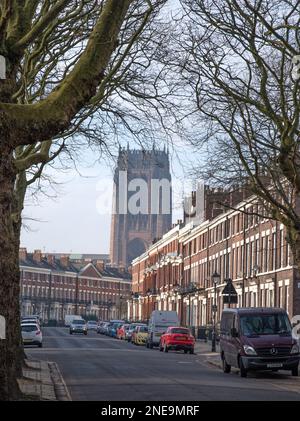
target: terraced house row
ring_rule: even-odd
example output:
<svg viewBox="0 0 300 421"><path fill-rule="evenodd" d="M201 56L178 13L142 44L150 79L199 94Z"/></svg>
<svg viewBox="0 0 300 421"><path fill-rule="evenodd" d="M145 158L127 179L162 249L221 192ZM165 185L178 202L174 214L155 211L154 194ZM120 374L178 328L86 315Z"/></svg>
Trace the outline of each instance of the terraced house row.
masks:
<svg viewBox="0 0 300 421"><path fill-rule="evenodd" d="M293 264L289 246L286 241L284 225L263 216L263 211L254 196L237 202L243 196L237 196L231 202L236 209L225 211L213 205L213 197L225 200L222 191L207 189L202 199L204 211L201 218L188 218L184 224L180 221L167 233L143 254L134 260L132 265L133 293L129 308L130 316L135 319L148 319L152 309L177 310L183 324L195 327L210 325L213 319L213 309L218 321L223 308L228 306L224 301L224 288L230 279L237 294L237 303L230 306L276 306L285 308L291 316L300 313L300 281L296 268ZM220 281L215 290L212 276L216 271L220 276Z"/></svg>
<svg viewBox="0 0 300 421"><path fill-rule="evenodd" d="M100 259L101 256L77 256L44 254L39 250L29 254L25 248L21 248L19 254L20 264L21 294L20 298L22 315L39 314L44 322L52 321L62 325L67 314L77 314L86 317L93 317L104 320L125 317L127 313L127 302L131 295L131 275L123 268L113 268L109 266L106 260Z"/></svg>

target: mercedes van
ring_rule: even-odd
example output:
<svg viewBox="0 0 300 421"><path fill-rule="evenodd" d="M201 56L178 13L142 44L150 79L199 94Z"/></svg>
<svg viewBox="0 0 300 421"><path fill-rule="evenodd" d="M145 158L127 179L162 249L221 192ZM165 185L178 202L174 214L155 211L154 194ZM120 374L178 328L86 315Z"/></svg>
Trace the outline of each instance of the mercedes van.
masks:
<svg viewBox="0 0 300 421"><path fill-rule="evenodd" d="M280 308L237 308L233 309L225 309L222 314L220 332L220 351L223 369L224 373L229 373L232 367L239 368L241 377L246 377L248 372L254 370L270 370L274 371L283 370L289 370L293 376L298 376L299 354L299 347L296 340L292 337L292 327L288 316L285 310Z"/></svg>

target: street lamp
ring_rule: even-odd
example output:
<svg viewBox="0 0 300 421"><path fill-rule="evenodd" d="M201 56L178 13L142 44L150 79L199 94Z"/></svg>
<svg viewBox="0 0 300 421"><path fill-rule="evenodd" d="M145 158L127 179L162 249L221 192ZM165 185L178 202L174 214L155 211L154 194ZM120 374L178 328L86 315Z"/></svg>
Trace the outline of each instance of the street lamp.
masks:
<svg viewBox="0 0 300 421"><path fill-rule="evenodd" d="M216 323L217 303L217 286L220 282L220 275L215 271L213 275L212 274L212 279L214 287L214 304L212 308L213 314L213 324L212 343L212 352L216 352Z"/></svg>

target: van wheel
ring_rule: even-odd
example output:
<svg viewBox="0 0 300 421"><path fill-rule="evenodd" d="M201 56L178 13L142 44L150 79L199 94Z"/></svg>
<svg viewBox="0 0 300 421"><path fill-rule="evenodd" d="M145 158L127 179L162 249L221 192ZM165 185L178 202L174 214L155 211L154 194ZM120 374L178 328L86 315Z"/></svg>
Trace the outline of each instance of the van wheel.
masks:
<svg viewBox="0 0 300 421"><path fill-rule="evenodd" d="M224 354L222 356L222 364L223 372L226 373L230 373L231 371L231 366L228 364L227 364Z"/></svg>
<svg viewBox="0 0 300 421"><path fill-rule="evenodd" d="M164 346L164 352L167 353L168 352L168 348L166 344Z"/></svg>
<svg viewBox="0 0 300 421"><path fill-rule="evenodd" d="M240 371L240 376L244 378L248 377L247 376L247 371L244 366L241 357L239 361Z"/></svg>
<svg viewBox="0 0 300 421"><path fill-rule="evenodd" d="M291 372L292 372L292 376L297 376L298 378L298 366L294 368L293 368Z"/></svg>

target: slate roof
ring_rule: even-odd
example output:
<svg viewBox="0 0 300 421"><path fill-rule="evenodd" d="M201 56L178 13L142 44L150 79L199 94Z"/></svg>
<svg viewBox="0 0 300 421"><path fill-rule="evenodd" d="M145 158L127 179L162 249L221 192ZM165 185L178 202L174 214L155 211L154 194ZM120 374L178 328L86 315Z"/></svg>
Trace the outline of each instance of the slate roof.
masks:
<svg viewBox="0 0 300 421"><path fill-rule="evenodd" d="M25 267L39 269L43 269L55 271L60 272L69 272L78 273L82 271L89 263L83 260L82 262L72 262L72 260L69 260L69 264L67 267L63 266L58 258L54 258L53 264L50 264L44 256L41 261L42 262L38 262L33 259L33 254L27 252L27 256L26 260L20 260L20 266ZM99 270L94 263L96 262L90 262L94 267L96 271L100 272L103 277L120 278L118 279L130 280L132 275L127 271L121 271L117 268L108 266L105 266L103 270Z"/></svg>

